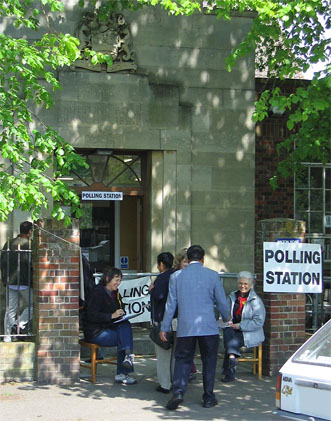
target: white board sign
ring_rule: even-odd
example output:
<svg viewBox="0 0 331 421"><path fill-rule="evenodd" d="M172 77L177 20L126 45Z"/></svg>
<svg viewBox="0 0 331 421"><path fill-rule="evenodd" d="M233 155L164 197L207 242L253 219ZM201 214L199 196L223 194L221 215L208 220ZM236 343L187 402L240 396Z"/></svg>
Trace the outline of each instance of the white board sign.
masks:
<svg viewBox="0 0 331 421"><path fill-rule="evenodd" d="M81 194L81 199L84 200L101 200L105 201L116 200L123 200L123 192L119 192L99 191L83 191Z"/></svg>
<svg viewBox="0 0 331 421"><path fill-rule="evenodd" d="M264 277L263 288L264 292L295 293L321 293L323 280L322 277L322 250L320 244L265 242L263 247L264 271Z"/></svg>
<svg viewBox="0 0 331 421"><path fill-rule="evenodd" d="M126 314L137 314L142 313L142 314L132 319L130 323L147 322L151 321L150 306L150 302L149 287L151 283L151 278L148 276L145 277L128 280L127 281L123 280L118 288L121 295L124 306L124 310L126 311Z"/></svg>

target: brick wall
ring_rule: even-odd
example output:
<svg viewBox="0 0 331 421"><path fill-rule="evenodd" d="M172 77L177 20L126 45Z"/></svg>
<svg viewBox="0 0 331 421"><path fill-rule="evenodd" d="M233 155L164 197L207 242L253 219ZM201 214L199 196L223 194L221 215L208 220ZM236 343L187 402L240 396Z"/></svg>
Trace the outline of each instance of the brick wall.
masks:
<svg viewBox="0 0 331 421"><path fill-rule="evenodd" d="M288 358L301 346L305 338L305 294L291 294L263 293L263 242L272 242L279 238L300 238L304 242L305 230L305 225L303 221L296 221L292 219L278 218L274 219L259 221L257 228L256 261L255 271L257 276L256 291L262 299L266 308L266 320L264 328L266 337L263 347L263 373L266 375L275 375Z"/></svg>
<svg viewBox="0 0 331 421"><path fill-rule="evenodd" d="M278 190L272 191L269 180L276 173L277 165L283 155L277 156L276 146L287 137L289 133L286 127L286 117L271 116L260 123L256 125L255 167L255 206L256 210L255 215L256 221L265 219L281 217L286 218L293 218L294 212L294 182L292 177L285 179L280 179Z"/></svg>
<svg viewBox="0 0 331 421"><path fill-rule="evenodd" d="M37 348L36 374L37 380L42 383L49 383L70 384L79 379L79 346L78 342L79 324L78 312L79 300L79 227L75 225L65 228L61 222L49 219L44 221L44 229L39 230L39 238L35 238L39 243L34 258L34 293L35 297L34 320L34 330L37 334L36 340Z"/></svg>
<svg viewBox="0 0 331 421"><path fill-rule="evenodd" d="M256 222L260 220L274 218L293 218L294 214L294 181L292 177L285 179L279 179L279 186L276 191L272 191L269 181L276 171L278 162L284 157L286 152L282 149L279 157L277 151L277 146L291 134L286 125L287 119L287 112L282 115L278 115L270 111L268 116L261 122L257 123L255 137L256 142L255 153L255 205L256 210L255 214ZM305 80L297 79L282 81L277 81L270 79L256 78L255 83L256 99L258 99L263 91L267 89L272 89L277 85L283 94L288 95L292 93L300 86L306 86L310 82Z"/></svg>

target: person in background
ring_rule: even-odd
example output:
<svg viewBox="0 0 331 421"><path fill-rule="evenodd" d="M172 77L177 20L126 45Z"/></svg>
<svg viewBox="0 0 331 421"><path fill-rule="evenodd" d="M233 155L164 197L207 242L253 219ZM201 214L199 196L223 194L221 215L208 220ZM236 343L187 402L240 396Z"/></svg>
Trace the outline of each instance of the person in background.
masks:
<svg viewBox="0 0 331 421"><path fill-rule="evenodd" d="M121 296L118 289L122 279L122 272L116 268L106 268L99 283L90 293L84 307L84 313L82 318L84 335L87 342L94 343L103 347L112 347L117 346L117 373L115 376L115 382L127 385L132 385L136 383L136 379L129 376L129 373L133 372L134 355L132 354L133 346L133 341L131 325L128 320L119 321L125 314L123 307Z"/></svg>
<svg viewBox="0 0 331 421"><path fill-rule="evenodd" d="M224 321L229 319L229 306L218 273L203 266L205 253L200 245L193 245L186 250L189 264L184 270L174 272L170 280L168 297L163 320L161 326L160 339L167 342L166 332L170 331L171 323L178 306L178 316L177 335L175 351L175 366L173 380L173 395L165 407L170 410L176 410L179 404L183 401L183 397L187 387L197 341L199 345L203 367L203 383L204 391L202 399L202 404L205 409L215 406L217 402L214 392L213 393L219 343L219 328L215 315L214 307L215 303Z"/></svg>
<svg viewBox="0 0 331 421"><path fill-rule="evenodd" d="M232 292L229 296L229 300L231 307L231 321L228 322L228 327L223 328L223 335L225 354L223 362L223 382L230 382L235 380L235 373L238 362L237 358L240 357L240 347L245 346L249 348L256 347L265 340L263 328L265 317L265 308L263 303L259 296L254 292L253 285L254 281L252 273L247 271L243 271L238 274L238 290Z"/></svg>
<svg viewBox="0 0 331 421"><path fill-rule="evenodd" d="M179 270L183 269L188 266L189 262L188 263L187 252L187 248L183 248L175 255L174 260L174 265L173 263L174 270Z"/></svg>
<svg viewBox="0 0 331 421"><path fill-rule="evenodd" d="M173 264L174 256L169 252L162 252L157 257L157 267L160 273L150 287L151 305L151 315L153 324L160 325L163 319L168 294L169 282L170 277L173 272ZM158 392L165 393L169 393L172 383L173 361L173 345L170 349L166 350L155 344L155 349L157 360L157 375L159 383L156 389Z"/></svg>
<svg viewBox="0 0 331 421"><path fill-rule="evenodd" d="M28 221L20 223L20 232L18 236L12 240L8 240L3 247L1 254L1 275L3 284L6 286L6 294L7 300L4 321L4 342L11 342L12 329L16 329L15 334L26 333L27 327L33 316L33 307L32 270L31 239L33 232L33 224ZM21 299L24 305L22 313L16 317L20 309ZM21 254L18 250L22 250Z"/></svg>
<svg viewBox="0 0 331 421"><path fill-rule="evenodd" d="M174 271L181 270L187 267L189 263L188 261L187 254L187 248L183 248L175 255L174 262ZM197 369L193 361L192 365L190 379L191 381L194 377L194 373L195 375L197 373ZM176 326L177 324L177 319L173 319L176 321Z"/></svg>

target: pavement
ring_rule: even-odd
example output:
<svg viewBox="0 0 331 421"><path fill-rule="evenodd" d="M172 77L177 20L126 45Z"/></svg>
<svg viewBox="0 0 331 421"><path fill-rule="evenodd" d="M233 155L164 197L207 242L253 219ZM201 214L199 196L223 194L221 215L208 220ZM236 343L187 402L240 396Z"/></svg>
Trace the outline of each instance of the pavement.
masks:
<svg viewBox="0 0 331 421"><path fill-rule="evenodd" d="M179 420L264 421L285 420L282 416L275 414L275 390L276 378L265 377L260 381L252 374L250 364L240 364L237 371L237 381L230 383L222 383L220 372L223 359L219 358L215 387L215 393L219 403L215 408L203 408L201 404L202 390L201 360L196 356L195 361L198 371L194 379L188 386L183 402L176 411L169 411L164 407L172 395L156 392L157 382L155 357L151 356L136 358L135 369L136 385L126 386L114 383L115 366L106 364L98 366L97 379L97 384L90 383L90 370L81 367L80 381L71 386L55 385L41 385L35 382L13 383L0 384L0 419L6 421L136 421Z"/></svg>

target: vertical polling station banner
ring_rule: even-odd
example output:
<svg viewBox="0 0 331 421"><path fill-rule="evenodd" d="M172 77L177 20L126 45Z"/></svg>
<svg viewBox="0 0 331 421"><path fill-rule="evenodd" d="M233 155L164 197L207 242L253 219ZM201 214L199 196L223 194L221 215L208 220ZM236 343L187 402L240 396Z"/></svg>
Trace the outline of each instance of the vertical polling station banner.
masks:
<svg viewBox="0 0 331 421"><path fill-rule="evenodd" d="M149 276L139 278L127 280L123 280L118 288L121 295L125 310L127 315L132 315L139 314L138 316L131 319L131 323L147 322L151 321L150 308L150 302L149 287L151 283L151 278Z"/></svg>
<svg viewBox="0 0 331 421"><path fill-rule="evenodd" d="M264 292L295 293L321 293L323 281L322 272L322 250L320 244L296 243L265 242L263 246L264 260L264 283L263 288Z"/></svg>

